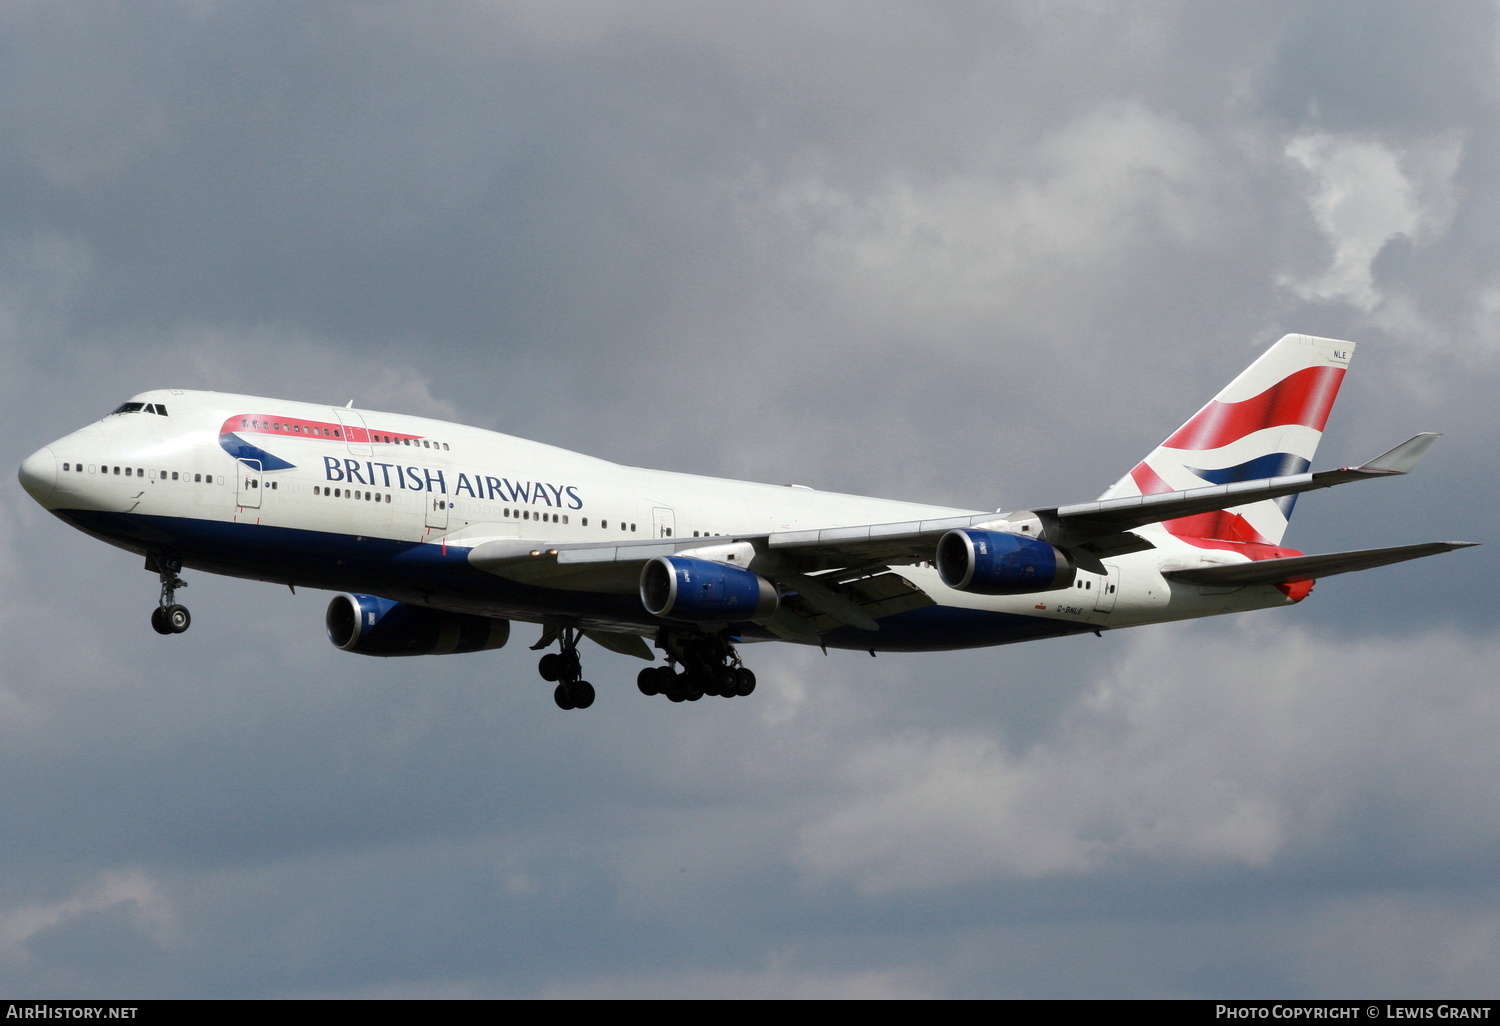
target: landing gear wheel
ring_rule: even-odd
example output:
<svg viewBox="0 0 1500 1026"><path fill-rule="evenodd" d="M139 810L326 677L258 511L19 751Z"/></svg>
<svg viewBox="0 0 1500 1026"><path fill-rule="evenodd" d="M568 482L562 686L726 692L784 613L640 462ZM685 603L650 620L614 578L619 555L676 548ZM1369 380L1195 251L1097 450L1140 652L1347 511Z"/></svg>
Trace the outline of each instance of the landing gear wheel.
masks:
<svg viewBox="0 0 1500 1026"><path fill-rule="evenodd" d="M554 690L554 698L555 702L560 709L569 710L575 708L575 704L569 690L568 685L560 682Z"/></svg>
<svg viewBox="0 0 1500 1026"><path fill-rule="evenodd" d="M562 661L561 656L556 653L549 653L541 657L538 664L538 672L543 679L550 682L558 681L561 677Z"/></svg>
<svg viewBox="0 0 1500 1026"><path fill-rule="evenodd" d="M637 682L638 689L644 696L655 696L661 691L657 683L657 667L651 666L643 669L638 673Z"/></svg>
<svg viewBox="0 0 1500 1026"><path fill-rule="evenodd" d="M576 709L587 709L593 704L595 697L595 691L591 683L587 681L580 680L568 686L568 694Z"/></svg>
<svg viewBox="0 0 1500 1026"><path fill-rule="evenodd" d="M747 668L741 667L735 671L735 694L740 697L748 696L755 690L756 680L754 673Z"/></svg>
<svg viewBox="0 0 1500 1026"><path fill-rule="evenodd" d="M191 623L191 617L187 608L181 605L173 604L162 610L161 621L167 627L169 632L175 634L180 634L186 631Z"/></svg>
<svg viewBox="0 0 1500 1026"><path fill-rule="evenodd" d="M158 572L160 592L157 608L151 613L151 625L156 632L163 635L185 632L192 621L187 608L176 603L175 596L177 590L188 585L177 575L182 565L180 559L163 555L147 555L146 568Z"/></svg>

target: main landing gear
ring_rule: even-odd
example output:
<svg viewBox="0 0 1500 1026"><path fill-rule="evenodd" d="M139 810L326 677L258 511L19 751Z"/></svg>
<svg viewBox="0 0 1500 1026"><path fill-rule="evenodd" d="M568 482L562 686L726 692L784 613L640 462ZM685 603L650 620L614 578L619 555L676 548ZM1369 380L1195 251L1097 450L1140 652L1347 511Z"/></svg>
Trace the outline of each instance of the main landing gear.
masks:
<svg viewBox="0 0 1500 1026"><path fill-rule="evenodd" d="M175 602L175 591L188 585L178 575L182 565L179 559L165 557L148 558L147 568L158 570L161 587L158 607L151 612L151 625L156 632L163 635L184 633L191 625L191 615L186 607Z"/></svg>
<svg viewBox="0 0 1500 1026"><path fill-rule="evenodd" d="M538 665L538 671L544 680L558 682L554 694L554 699L559 708L566 710L587 708L593 704L596 694L591 683L582 679L581 661L577 649L580 633L576 628L565 627L560 630L561 652L542 655Z"/></svg>
<svg viewBox="0 0 1500 1026"><path fill-rule="evenodd" d="M669 636L662 640L668 652L669 665L648 667L640 671L637 680L638 689L646 696L665 695L671 702L697 701L706 695L726 698L749 696L757 686L754 673L743 665L732 645L719 638L680 638ZM676 670L669 664L674 661L681 663L681 671Z"/></svg>

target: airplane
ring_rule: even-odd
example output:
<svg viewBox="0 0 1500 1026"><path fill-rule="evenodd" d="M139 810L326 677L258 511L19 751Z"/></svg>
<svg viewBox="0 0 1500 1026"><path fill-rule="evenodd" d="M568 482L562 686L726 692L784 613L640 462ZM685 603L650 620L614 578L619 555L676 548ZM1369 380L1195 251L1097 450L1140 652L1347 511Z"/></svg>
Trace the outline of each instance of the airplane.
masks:
<svg viewBox="0 0 1500 1026"><path fill-rule="evenodd" d="M160 584L151 626L163 636L187 631L192 616L177 600L182 568L336 592L324 616L329 639L341 650L378 657L476 652L506 645L512 620L541 625L539 671L561 709L588 708L596 698L577 651L582 639L653 663L637 674L638 690L677 702L750 695L757 681L738 653L742 643L775 640L871 653L983 647L1294 604L1306 599L1317 579L1463 548L1472 543L1444 541L1309 556L1281 545L1298 494L1410 472L1439 436L1424 432L1359 467L1308 472L1355 347L1350 342L1289 333L1093 502L987 512L636 468L482 429L400 414L206 391L167 389L139 393L100 420L47 445L22 462L19 481L34 499L72 527L141 556Z"/></svg>

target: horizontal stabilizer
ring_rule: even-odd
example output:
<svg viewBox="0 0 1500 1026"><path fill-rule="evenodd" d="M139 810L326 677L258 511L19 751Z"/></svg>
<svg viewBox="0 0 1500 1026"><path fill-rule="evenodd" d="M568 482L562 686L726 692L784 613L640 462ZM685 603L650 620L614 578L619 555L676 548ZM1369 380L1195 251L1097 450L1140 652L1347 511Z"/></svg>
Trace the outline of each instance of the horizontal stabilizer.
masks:
<svg viewBox="0 0 1500 1026"><path fill-rule="evenodd" d="M1444 541L1401 546L1273 559L1227 565L1209 566L1165 572L1163 576L1171 580L1200 585L1228 587L1290 583L1313 580L1338 574L1363 570L1472 546L1478 543Z"/></svg>

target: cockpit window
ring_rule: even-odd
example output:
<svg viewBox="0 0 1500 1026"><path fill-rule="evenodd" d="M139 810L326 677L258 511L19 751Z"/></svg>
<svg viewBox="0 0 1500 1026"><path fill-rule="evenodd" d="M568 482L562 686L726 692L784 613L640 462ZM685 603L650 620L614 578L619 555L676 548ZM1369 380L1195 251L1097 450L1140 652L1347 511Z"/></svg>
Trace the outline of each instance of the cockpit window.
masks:
<svg viewBox="0 0 1500 1026"><path fill-rule="evenodd" d="M145 404L138 402L126 402L121 405L112 412L112 414L120 414L140 412L143 410Z"/></svg>

